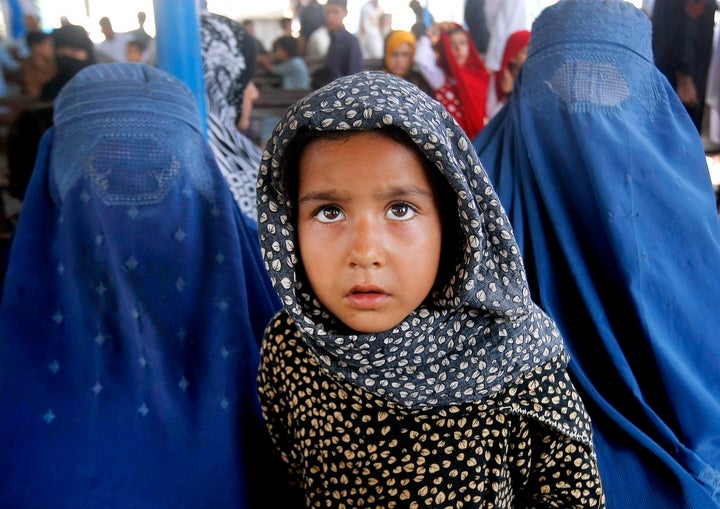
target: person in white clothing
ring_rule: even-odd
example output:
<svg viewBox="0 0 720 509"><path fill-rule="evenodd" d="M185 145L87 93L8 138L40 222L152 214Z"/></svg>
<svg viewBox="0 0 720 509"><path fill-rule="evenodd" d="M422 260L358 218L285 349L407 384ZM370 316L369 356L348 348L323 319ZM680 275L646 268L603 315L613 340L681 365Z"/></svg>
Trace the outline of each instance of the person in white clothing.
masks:
<svg viewBox="0 0 720 509"><path fill-rule="evenodd" d="M313 71L322 66L330 44L330 35L328 30L324 25L314 30L310 35L307 41L305 49L305 60L310 71Z"/></svg>
<svg viewBox="0 0 720 509"><path fill-rule="evenodd" d="M97 51L102 55L98 55L100 61L108 61L123 62L127 61L127 44L133 37L127 33L119 33L114 31L111 21L108 17L102 17L99 21L100 27L105 39L97 45Z"/></svg>
<svg viewBox="0 0 720 509"><path fill-rule="evenodd" d="M384 13L383 9L380 5L378 0L368 0L361 9L360 14L359 39L362 52L364 59L381 59L383 56L384 38L382 30L382 17Z"/></svg>
<svg viewBox="0 0 720 509"><path fill-rule="evenodd" d="M489 39L485 56L485 65L489 71L494 72L500 69L506 43L510 34L520 30L530 30L533 22L544 8L556 1L552 0L485 0L484 5L485 18L489 32Z"/></svg>
<svg viewBox="0 0 720 509"><path fill-rule="evenodd" d="M416 37L415 58L414 57L415 66L422 75L433 90L439 89L445 82L446 76L442 68L438 65L435 51L433 46L438 41L441 24L434 24L427 29L423 23L417 23L412 26L412 31Z"/></svg>

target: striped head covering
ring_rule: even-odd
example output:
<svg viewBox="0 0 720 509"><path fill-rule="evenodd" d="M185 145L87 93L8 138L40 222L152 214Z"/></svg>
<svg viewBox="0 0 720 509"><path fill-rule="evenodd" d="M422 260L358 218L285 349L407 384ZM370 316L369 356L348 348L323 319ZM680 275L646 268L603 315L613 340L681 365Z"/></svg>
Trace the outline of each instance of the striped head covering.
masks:
<svg viewBox="0 0 720 509"><path fill-rule="evenodd" d="M251 36L242 24L221 15L203 11L200 16L200 29L204 79L206 90L206 105L209 142L219 166L229 185L233 195L243 213L255 221L255 187L261 154L260 148L245 134L236 127L242 111L245 90L254 73L257 59L257 50Z"/></svg>

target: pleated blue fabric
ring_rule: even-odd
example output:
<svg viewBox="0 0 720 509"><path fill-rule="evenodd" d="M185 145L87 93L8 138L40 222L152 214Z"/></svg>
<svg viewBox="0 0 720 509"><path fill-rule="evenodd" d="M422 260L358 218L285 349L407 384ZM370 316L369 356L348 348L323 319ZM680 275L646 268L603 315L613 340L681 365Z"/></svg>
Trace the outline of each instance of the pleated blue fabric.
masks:
<svg viewBox="0 0 720 509"><path fill-rule="evenodd" d="M261 263L256 228L240 212L204 138L194 97L179 80L160 70L140 64L99 64L86 68L64 87L55 104L54 127L45 134L12 244L0 309L0 508L250 508L250 476L262 473L265 433L256 394L259 339L267 322L280 305Z"/></svg>
<svg viewBox="0 0 720 509"><path fill-rule="evenodd" d="M650 23L645 14L627 2L615 0L563 0L545 10L533 25L528 57L509 102L473 142L509 216L524 259L533 297L557 323L571 356L569 367L591 415L600 467L609 508L720 508L720 227L702 142L676 94L653 64Z"/></svg>

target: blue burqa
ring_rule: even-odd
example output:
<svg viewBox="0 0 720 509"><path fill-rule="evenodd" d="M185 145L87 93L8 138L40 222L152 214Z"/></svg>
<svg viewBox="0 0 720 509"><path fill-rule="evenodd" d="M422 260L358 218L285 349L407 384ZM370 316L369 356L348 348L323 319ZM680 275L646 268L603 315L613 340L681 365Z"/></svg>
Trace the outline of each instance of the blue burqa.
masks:
<svg viewBox="0 0 720 509"><path fill-rule="evenodd" d="M269 475L264 463L271 455L256 396L259 339L267 322L279 305L262 265L256 231L240 212L204 138L195 99L187 88L168 73L139 64L99 64L86 68L64 87L55 104L54 126L44 137L10 252L0 310L0 508L250 508L255 478Z"/></svg>
<svg viewBox="0 0 720 509"><path fill-rule="evenodd" d="M630 3L613 0L563 0L545 10L533 25L528 57L509 102L473 142L510 218L525 262L534 298L557 322L572 358L569 366L593 421L598 459L610 509L720 508L720 230L710 178L700 137L672 88L653 64L650 21Z"/></svg>

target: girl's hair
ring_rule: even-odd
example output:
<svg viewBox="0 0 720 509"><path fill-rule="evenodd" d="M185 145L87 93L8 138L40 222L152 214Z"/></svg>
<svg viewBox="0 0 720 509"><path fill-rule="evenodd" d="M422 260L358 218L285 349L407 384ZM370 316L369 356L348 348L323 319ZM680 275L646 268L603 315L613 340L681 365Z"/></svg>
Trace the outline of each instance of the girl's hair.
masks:
<svg viewBox="0 0 720 509"><path fill-rule="evenodd" d="M460 232L456 193L438 168L433 165L405 131L395 126L388 126L374 130L405 146L419 155L436 195L441 219L442 235L442 247L438 273L433 291L441 291L455 270L458 255L461 251L460 244L462 237ZM305 150L314 143L320 140L342 140L369 131L366 130L320 131L301 127L286 149L283 160L283 183L286 195L291 204L290 221L297 231L296 209L299 190L299 161Z"/></svg>

